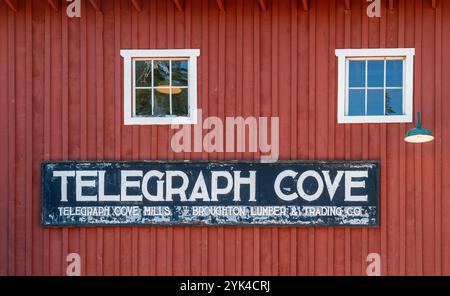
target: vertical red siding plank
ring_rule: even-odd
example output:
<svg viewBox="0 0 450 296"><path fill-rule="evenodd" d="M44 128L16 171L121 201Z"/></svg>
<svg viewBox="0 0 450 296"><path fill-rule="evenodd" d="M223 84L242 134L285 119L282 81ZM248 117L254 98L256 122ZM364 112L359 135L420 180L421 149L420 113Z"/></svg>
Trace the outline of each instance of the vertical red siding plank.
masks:
<svg viewBox="0 0 450 296"><path fill-rule="evenodd" d="M132 227L123 227L120 229L121 237L120 246L121 274L126 275L133 275L134 271L133 259L135 254L133 249L135 245L134 235L134 231ZM121 48L133 48L133 28L132 30L133 22L132 12L134 11L130 2L131 1L122 0L120 4L121 22L121 28L120 32L121 36ZM134 141L139 133L135 132L140 128L136 126L127 126L123 124L121 126L121 136L123 140L122 142L121 159L128 160L132 160L136 154L134 147L138 146ZM123 80L123 66L121 66L121 80ZM121 116L123 119L123 105L121 106ZM122 101L123 104L123 97L121 95Z"/></svg>
<svg viewBox="0 0 450 296"><path fill-rule="evenodd" d="M381 142L380 133L381 125L377 124L370 124L368 132L369 133L368 154L368 158L371 159L380 160L380 140ZM380 239L381 227L374 228L368 229L368 247L365 254L363 252L363 265L364 263L363 273L366 274L365 270L367 267L368 262L366 262L367 256L370 253L374 253L381 254L381 244ZM369 48L380 48L380 18L373 17L368 19L368 40L367 44Z"/></svg>
<svg viewBox="0 0 450 296"><path fill-rule="evenodd" d="M138 257L139 253L139 233L137 228L133 227L131 232L132 238L131 244L132 248L131 265L132 266L131 273L133 276L138 275L138 266L140 261ZM138 44L140 27L138 22L138 18L140 13L130 5L129 6L131 18L131 48L135 49L138 48ZM141 138L140 137L141 131L143 128L139 126L134 126L132 130L132 144L133 142L132 151L132 160L139 160L139 154Z"/></svg>
<svg viewBox="0 0 450 296"><path fill-rule="evenodd" d="M80 85L81 91L80 114L80 156L82 160L86 160L88 157L88 151L87 115L88 109L87 107L88 93L87 89L88 85L87 77L88 73L87 56L87 32L88 30L86 5L81 5L81 13L84 17L80 17L80 60L81 66ZM79 254L81 258L81 275L87 275L87 258L86 241L87 237L86 232L86 228L80 228L79 239Z"/></svg>
<svg viewBox="0 0 450 296"><path fill-rule="evenodd" d="M442 275L450 275L450 215L442 215ZM450 2L445 1L441 3L442 11L442 53L446 53L450 51L450 18L445 16L450 15ZM450 75L449 71L442 71L441 91L442 99L442 114L449 114L450 110L450 102L449 98L450 90ZM450 192L450 161L448 153L442 153L442 192ZM442 116L442 147L449 147L450 131L450 116ZM450 200L441 196L442 200L442 210L450 208ZM447 54L442 54L442 63L445 67L450 64L450 56Z"/></svg>
<svg viewBox="0 0 450 296"><path fill-rule="evenodd" d="M157 256L156 261L156 275L168 275L167 261L168 255L167 245L168 230L164 227L158 227L156 235L156 252ZM156 5L156 26L157 30L156 39L156 48L167 48L168 43L167 32L167 23L168 19L167 14L167 2L158 2ZM157 149L157 159L166 160L168 156L167 146L168 138L168 126L157 126L157 141L161 149Z"/></svg>
<svg viewBox="0 0 450 296"><path fill-rule="evenodd" d="M103 46L104 42L103 37L103 12L96 12L95 17L95 23L96 32L95 36L96 60L96 89L97 107L96 105L97 113L97 146L96 150L97 154L96 160L103 160L105 156L105 126L104 89L104 75L103 68L104 70ZM96 235L96 244L97 248L96 253L96 274L100 275L104 274L103 257L104 259L104 248L103 239L104 235L103 228L98 228Z"/></svg>
<svg viewBox="0 0 450 296"><path fill-rule="evenodd" d="M149 17L150 19L149 23L150 27L149 26L150 38L150 48L153 49L157 48L156 45L157 39L157 35L158 31L153 28L156 28L157 21L156 14L157 16L156 5L156 1L150 1ZM151 227L150 232L150 275L156 275L157 250L157 246L156 237L157 227ZM157 148L158 144L157 131L158 131L156 126L152 126L151 129L151 159L157 159Z"/></svg>
<svg viewBox="0 0 450 296"><path fill-rule="evenodd" d="M332 81L335 85L333 89L334 95L332 98L334 106L334 110L332 115L334 119L333 123L335 128L335 139L334 157L337 159L345 159L346 143L345 137L346 133L346 125L340 124L337 123L337 87L336 83L337 79L337 58L335 55L335 48L345 48L346 44L347 29L346 22L347 14L345 10L343 1L334 1L335 5L335 24L331 24L335 29L334 33L335 39L335 46L332 50L334 65L335 69ZM345 259L346 261L345 252L345 235L346 229L339 228L334 230L334 246L333 275L345 275Z"/></svg>
<svg viewBox="0 0 450 296"><path fill-rule="evenodd" d="M404 275L406 271L406 263L406 206L406 186L399 186L399 256L399 274ZM406 144L403 138L406 132L405 125L403 123L399 125L399 136L398 138L400 142L399 155L399 184L406 184ZM405 7L405 0L400 0L398 6L398 42L397 44L399 48L405 47L405 13L404 15Z"/></svg>
<svg viewBox="0 0 450 296"><path fill-rule="evenodd" d="M0 67L0 152L0 174L2 177L0 180L0 237L4 238L0 242L0 275L9 275L9 226L8 228L9 222L8 214L9 208L9 196L8 192L9 188L9 181L7 177L9 169L8 153L9 143L8 115L9 107L8 81L9 73L7 66ZM8 10L5 4L1 2L0 7L0 38L5 41L6 46L0 46L0 64L3 65L8 65L8 36L9 32L8 27Z"/></svg>
<svg viewBox="0 0 450 296"><path fill-rule="evenodd" d="M380 145L381 172L381 176L380 180L381 186L380 203L381 207L380 211L381 243L381 275L387 275L387 265L388 261L387 244L387 201L387 179L386 175L387 149L386 150L387 127L385 123L381 124L380 135L381 140ZM382 13L380 21L380 47L385 49L386 45L386 9L382 9ZM382 8L385 7L382 3Z"/></svg>
<svg viewBox="0 0 450 296"><path fill-rule="evenodd" d="M297 159L297 151L298 147L297 134L298 132L296 123L298 119L297 116L297 110L298 106L297 103L298 99L297 95L298 91L298 46L298 19L299 15L298 13L299 9L297 1L292 1L290 7L290 38L291 42L290 51L290 74L291 80L289 92L289 95L291 99L289 103L290 109L290 146L289 159ZM289 247L289 267L288 274L293 276L296 275L297 267L297 228L292 226L289 230L289 240L290 238ZM255 106L255 111L257 110Z"/></svg>
<svg viewBox="0 0 450 296"><path fill-rule="evenodd" d="M209 54L210 50L209 29L210 24L209 19L209 7L210 3L206 0L203 0L201 4L200 33L201 39L199 43L203 50L202 54L203 58L200 64L200 77L202 78L202 82L197 89L201 89L201 98L202 102L203 118L210 116L210 112L209 107L210 103L209 92L209 75L209 63L210 59ZM200 227L200 247L201 254L208 254L208 227ZM206 275L208 271L208 256L200 256L201 270L199 275ZM203 150L202 148L201 159L204 160L210 159L210 155Z"/></svg>
<svg viewBox="0 0 450 296"><path fill-rule="evenodd" d="M120 4L120 0L114 0L114 27L115 69L115 91L114 95L115 113L115 159L121 159L121 126L123 121L122 112L121 113L122 107L123 94L121 93L123 80L122 75L122 68L123 62L120 55L121 45L121 32L120 34L121 27ZM116 227L114 230L114 275L120 275L120 228Z"/></svg>
<svg viewBox="0 0 450 296"><path fill-rule="evenodd" d="M368 231L365 227L361 232L361 261L359 275L364 275L366 274L365 270L367 254L368 246ZM362 21L361 40L361 44L362 48L369 48L369 20L367 14L368 13L364 13L365 5L362 5ZM363 124L362 129L362 159L367 160L369 153L369 128L368 124Z"/></svg>
<svg viewBox="0 0 450 296"><path fill-rule="evenodd" d="M345 266L344 271L344 275L351 275L351 234L349 229L345 227L344 240L344 259L345 257L344 266ZM344 48L351 48L351 40L352 14L352 10L345 10L344 31ZM345 126L345 133L344 137L345 141L345 159L347 160L351 158L351 126L347 124Z"/></svg>
<svg viewBox="0 0 450 296"><path fill-rule="evenodd" d="M22 177L26 175L26 80L26 50L26 18L25 9L21 9L15 16L14 59L13 63L15 71L13 97L12 98L15 102L15 119L13 134L15 138L15 158L13 164L15 168L15 174L13 175L15 187L14 223L15 227L14 234L15 238L14 242L15 254L15 260L14 267L16 275L25 275L25 259L26 246L25 242L26 232L25 214L26 206L26 178Z"/></svg>
<svg viewBox="0 0 450 296"><path fill-rule="evenodd" d="M44 127L43 125L44 133L44 160L50 160L50 142L49 135L51 131L51 127L50 116L51 115L50 106L51 101L50 98L51 76L51 61L50 42L51 38L50 33L51 29L50 14L50 10L45 8L45 36L44 59L45 75L44 86L45 90L44 97ZM49 229L44 229L43 233L44 237L43 242L43 271L46 275L50 274L49 263L50 258L49 249Z"/></svg>
<svg viewBox="0 0 450 296"><path fill-rule="evenodd" d="M442 275L442 195L442 126L442 56L442 3L440 0L437 4L435 11L435 97L435 111L434 115L435 119L435 158L434 162L435 166L435 199L434 203L435 207L434 211L435 217L434 222L435 226L434 245L434 260L435 258L433 274L438 275Z"/></svg>
<svg viewBox="0 0 450 296"><path fill-rule="evenodd" d="M435 245L436 240L435 235L435 207L434 207L436 199L435 190L435 164L434 159L435 153L436 141L422 144L421 163L422 168L420 180L422 189L421 199L422 207L422 219L423 235L422 239L423 245L422 253L423 259L423 269L424 275L432 275L435 271L435 263L433 259L435 256ZM424 103L420 107L421 114L423 117L423 121L426 127L435 132L435 109L436 97L435 86L436 81L435 72L436 66L435 35L436 31L435 24L435 10L429 5L422 3L422 16L421 29L424 33L422 36L423 45L421 58L422 62L422 77L421 82L424 86L421 92L421 99Z"/></svg>
<svg viewBox="0 0 450 296"><path fill-rule="evenodd" d="M60 14L61 22L61 44L62 66L61 84L62 86L62 108L61 112L62 116L62 160L69 160L69 100L69 96L68 61L69 48L68 43L68 29L67 16L63 13ZM66 262L65 261L66 256L69 252L69 236L70 230L66 228L62 228L62 255L61 274L65 275L66 272L64 267ZM64 11L65 11L63 3L62 5Z"/></svg>
<svg viewBox="0 0 450 296"><path fill-rule="evenodd" d="M271 40L272 36L271 25L271 16L272 10L266 11L260 11L258 7L258 12L260 20L259 46L260 50L259 54L260 56L260 86L261 84L260 93L260 116L265 117L276 116L271 114L271 102L272 98L271 91L272 87L271 78L272 71L271 58ZM260 252L258 260L259 261L260 275L267 275L271 274L271 255L272 243L270 235L271 235L272 229L268 228L260 228L259 237ZM227 36L227 42L229 45L231 37ZM227 92L226 97L231 96ZM233 21L230 18L230 23Z"/></svg>
<svg viewBox="0 0 450 296"><path fill-rule="evenodd" d="M96 150L97 147L98 131L96 127L98 114L97 114L96 85L98 79L95 65L97 60L96 51L96 32L95 28L96 24L96 10L91 5L87 5L85 17L87 26L86 43L87 57L86 55L87 79L87 100L86 104L87 120L87 149L87 160L95 160L97 155ZM86 228L86 275L95 275L97 262L96 253L97 248L96 241L96 230L92 228Z"/></svg>
<svg viewBox="0 0 450 296"><path fill-rule="evenodd" d="M328 90L327 97L329 106L328 111L328 139L329 143L328 148L328 159L335 159L335 136L336 132L335 125L337 121L336 114L337 114L336 103L337 99L336 90L336 59L334 51L336 47L336 36L337 32L336 27L336 2L332 0L329 4L328 15L329 13L328 26L328 60L329 70L327 71L328 81ZM335 242L334 228L329 228L327 235L327 270L326 275L330 276L335 274L334 263L334 254L335 250L334 246Z"/></svg>
<svg viewBox="0 0 450 296"><path fill-rule="evenodd" d="M435 122L435 127L438 136L434 137L439 139L435 143L435 163L434 161L435 169L435 238L436 242L434 246L434 256L435 258L434 273L441 275L442 271L442 209L442 165L441 161L442 157L442 141L441 137L442 123L442 113L441 115L442 101L441 97L442 93L442 49L442 5L433 2L432 7L435 8L435 34L436 32L435 41L435 62L435 97L436 97L434 115L436 119Z"/></svg>
<svg viewBox="0 0 450 296"><path fill-rule="evenodd" d="M316 34L315 41L315 54L316 58L314 63L315 65L315 120L316 124L315 131L315 142L314 146L315 154L315 159L326 159L328 156L329 143L328 138L328 124L329 120L328 115L329 104L328 99L329 79L328 81L329 66L327 57L328 51L328 20L329 22L328 8L329 2L318 1L316 8L316 20L317 24L315 30ZM319 227L315 229L314 253L315 259L315 274L323 276L327 274L328 253L327 246L329 242L327 238L328 236L328 230L324 227Z"/></svg>
<svg viewBox="0 0 450 296"><path fill-rule="evenodd" d="M279 74L278 70L279 60L279 54L278 50L279 42L278 38L279 36L279 8L278 3L272 3L271 11L270 9L272 19L271 38L271 82L272 86L271 91L272 96L271 99L271 116L279 116L278 101L279 89L278 85L279 81ZM278 243L279 241L278 228L272 228L271 238L272 250L271 256L272 258L271 275L279 275L279 247Z"/></svg>
<svg viewBox="0 0 450 296"><path fill-rule="evenodd" d="M150 273L150 227L138 228L138 252L136 255L138 262L138 266L137 275L146 275ZM142 3L142 11L137 14L138 22L138 29L137 48L142 49L150 48L150 27L149 25L150 21L148 17L148 1ZM151 159L151 127L141 127L139 137L140 146L139 153L139 159L144 160Z"/></svg>
<svg viewBox="0 0 450 296"><path fill-rule="evenodd" d="M45 49L45 9L36 0L33 4L33 44L32 59L33 63L32 67L33 73L33 102L32 100L33 116L32 118L33 122L33 143L32 147L33 159L33 176L40 176L40 165L42 160L45 159L44 150L44 140L45 104L44 96L46 89L45 82L46 72L44 47ZM33 221L32 241L33 239L32 258L32 271L33 275L40 274L44 274L44 232L40 226L40 200L41 196L40 189L40 178L33 178L33 182L32 203Z"/></svg>
<svg viewBox="0 0 450 296"><path fill-rule="evenodd" d="M398 183L399 169L399 148L402 138L399 134L399 130L398 125L387 124L387 149L386 162L387 190L389 202L389 206L387 209L387 236L388 245L387 254L388 260L387 273L391 275L398 275L399 271L399 260L400 256L399 243L399 204L400 196ZM398 47L398 9L390 10L386 7L386 26L387 30L386 43L388 48Z"/></svg>
<svg viewBox="0 0 450 296"><path fill-rule="evenodd" d="M211 116L218 116L219 109L218 86L218 77L220 72L218 67L219 61L218 55L219 49L219 21L220 17L223 13L223 11L209 8L207 13L208 39L209 52L207 61L209 82L207 95L210 107L209 112ZM203 264L207 264L206 273L212 275L217 275L218 255L218 227L213 227L211 228L204 228L203 232L204 238L203 250L208 254L208 259ZM210 159L218 160L218 156L217 152L207 153Z"/></svg>
<svg viewBox="0 0 450 296"><path fill-rule="evenodd" d="M9 157L8 164L8 194L9 198L8 209L8 224L9 228L8 233L8 255L10 260L8 262L8 274L15 274L16 252L16 247L15 243L16 239L15 230L16 232L15 219L16 193L15 188L16 162L16 147L15 143L16 139L16 135L15 131L16 127L16 100L15 96L16 82L16 77L15 56L16 50L15 43L16 25L15 27L16 16L14 12L8 9L8 24L7 22L8 30L7 44L8 48L8 60L7 64L8 70L8 132L8 153Z"/></svg>
<svg viewBox="0 0 450 296"><path fill-rule="evenodd" d="M351 39L350 44L351 48L362 48L362 36L364 27L363 22L363 13L365 14L364 4L361 2L352 2L351 21L352 26L350 35ZM349 251L351 255L351 275L359 275L362 266L361 261L361 229L353 229L349 235L350 241ZM364 137L363 124L350 124L350 138L351 138L349 150L350 159L362 159L362 152L364 144Z"/></svg>
<svg viewBox="0 0 450 296"><path fill-rule="evenodd" d="M414 170L415 164L414 146L416 145L405 144L406 148L406 172L411 172L406 175L405 189L406 187L406 196L409 197L409 201L406 201L406 258L411 259L406 261L406 274L411 275L416 273L416 254L415 231L415 177ZM408 5L409 9L405 9L405 46L415 48L415 7ZM414 65L414 69L415 77L418 70L418 65L417 60L419 52L416 49ZM407 130L413 126L409 124L405 126L406 130ZM416 101L416 93L414 93L413 100ZM414 112L417 111L414 104ZM416 89L416 84L413 85Z"/></svg>
<svg viewBox="0 0 450 296"><path fill-rule="evenodd" d="M243 114L243 69L244 68L243 63L243 31L244 27L243 23L244 21L243 10L244 8L242 0L237 0L236 9L236 48L236 63L237 63L235 79L236 79L236 101L235 110L234 116L242 116ZM241 227L235 227L235 243L234 247L236 248L235 257L235 275L242 275L242 236L243 236ZM234 155L236 155L236 159L242 159L245 154L238 152ZM235 141L237 141L237 136L235 136ZM236 151L238 151L236 145L235 147Z"/></svg>
<svg viewBox="0 0 450 296"><path fill-rule="evenodd" d="M169 2L169 4L167 7L167 13L168 17L167 22L167 41L168 39L167 48L174 48L174 24L175 18L174 14L175 10L175 6L173 2ZM167 264L168 269L167 272L168 275L173 275L173 256L174 246L173 242L174 236L173 234L174 230L172 226L167 229L167 247L168 251ZM172 137L173 133L172 129L169 126L168 131L168 142L167 140L168 158L169 160L174 159L174 153L170 147L170 141ZM183 12L179 11L181 13Z"/></svg>
<svg viewBox="0 0 450 296"><path fill-rule="evenodd" d="M115 60L119 54L115 48L115 30L114 7L114 1L102 1L102 22L96 26L101 26L102 30L100 39L96 39L96 46L101 46L101 56L96 62L102 61L101 69L98 69L102 75L102 88L100 91L97 86L97 92L102 93L102 97L103 102L102 106L104 114L103 121L103 155L97 155L103 159L110 160L115 159L115 100L115 87L110 86L115 83ZM103 233L97 240L97 250L102 246L101 257L97 260L102 262L101 268L104 275L114 275L114 270L115 228L111 227L101 229Z"/></svg>
<svg viewBox="0 0 450 296"><path fill-rule="evenodd" d="M242 103L243 107L242 111L242 115L245 119L250 116L254 116L254 80L253 67L255 63L254 54L254 42L253 38L254 34L253 18L254 14L254 10L256 2L252 1L244 1L242 8L243 9L242 24L242 54L242 79L243 83L242 96ZM241 265L242 275L249 275L254 274L253 267L254 267L253 260L254 242L253 229L249 227L242 228L242 234ZM245 153L243 153L243 158L248 160L253 158L254 154L247 148ZM247 140L250 137L246 136Z"/></svg>
<svg viewBox="0 0 450 296"><path fill-rule="evenodd" d="M415 205L414 209L415 213L415 238L416 252L415 256L416 262L416 268L415 273L418 275L423 275L423 242L422 229L423 225L422 216L422 175L423 177L421 157L422 153L422 145L414 145L414 175L415 193L414 197ZM422 2L418 0L415 3L415 47L416 51L415 52L414 91L414 109L416 112L421 109L422 85L422 8Z"/></svg>
<svg viewBox="0 0 450 296"><path fill-rule="evenodd" d="M225 72L227 69L225 64L226 60L226 20L227 20L225 12L227 9L226 7L224 11L220 11L219 15L218 36L218 74L217 72L218 80L218 110L217 116L225 123L225 91L226 84L225 79L226 77ZM217 229L217 271L216 275L223 276L224 274L224 230L222 226ZM223 160L225 157L225 153L219 153L219 159ZM227 1L223 4L227 7Z"/></svg>
<svg viewBox="0 0 450 296"><path fill-rule="evenodd" d="M309 141L308 137L309 129L308 111L309 95L309 76L308 76L310 64L309 63L309 20L310 16L309 11L299 10L298 23L297 22L298 30L297 38L298 54L298 67L297 72L298 78L296 83L298 84L297 95L298 101L296 110L297 114L297 159L308 159L308 145ZM299 275L304 275L308 274L308 262L309 258L308 251L308 229L301 227L296 229L297 242L296 253L297 251L296 274ZM265 83L270 85L270 81Z"/></svg>
<svg viewBox="0 0 450 296"><path fill-rule="evenodd" d="M291 142L290 133L291 135L290 126L291 121L290 114L290 87L292 83L290 74L292 70L290 56L290 50L292 45L290 36L281 32L290 32L290 18L287 16L290 15L291 9L289 1L280 1L278 7L278 31L276 36L277 40L278 52L277 62L280 65L277 77L278 81L278 93L277 93L280 122L280 128L279 137L280 143L285 143L280 148L280 159L290 159ZM278 229L279 238L278 242L279 272L280 275L288 275L290 267L290 229L283 226ZM246 68L244 64L244 69Z"/></svg>

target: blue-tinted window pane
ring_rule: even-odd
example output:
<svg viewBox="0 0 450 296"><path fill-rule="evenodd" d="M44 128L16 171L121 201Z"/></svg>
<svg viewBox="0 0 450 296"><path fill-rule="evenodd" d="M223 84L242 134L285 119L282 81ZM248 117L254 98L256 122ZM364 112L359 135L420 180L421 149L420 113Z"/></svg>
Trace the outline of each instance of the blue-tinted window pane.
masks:
<svg viewBox="0 0 450 296"><path fill-rule="evenodd" d="M365 85L365 61L356 61L350 60L349 63L349 86L352 87L364 87Z"/></svg>
<svg viewBox="0 0 450 296"><path fill-rule="evenodd" d="M349 102L348 111L348 115L351 116L365 115L365 90L355 89L350 89L349 92L349 97L348 104Z"/></svg>
<svg viewBox="0 0 450 296"><path fill-rule="evenodd" d="M387 89L386 92L386 115L403 115L403 90L401 89Z"/></svg>
<svg viewBox="0 0 450 296"><path fill-rule="evenodd" d="M165 61L161 60L159 61L154 61L154 86L168 86L170 85L169 76L170 68L169 61Z"/></svg>
<svg viewBox="0 0 450 296"><path fill-rule="evenodd" d="M376 89L377 90L368 90L367 95L367 115L384 115L384 90L380 90Z"/></svg>
<svg viewBox="0 0 450 296"><path fill-rule="evenodd" d="M186 60L178 60L180 61L174 60L176 61L172 61L172 85L175 86L187 86L188 84L188 61Z"/></svg>
<svg viewBox="0 0 450 296"><path fill-rule="evenodd" d="M403 85L403 60L387 60L386 63L386 86L389 87L402 87Z"/></svg>
<svg viewBox="0 0 450 296"><path fill-rule="evenodd" d="M370 87L383 87L384 85L384 60L369 60L368 63L368 75L367 80L369 88Z"/></svg>

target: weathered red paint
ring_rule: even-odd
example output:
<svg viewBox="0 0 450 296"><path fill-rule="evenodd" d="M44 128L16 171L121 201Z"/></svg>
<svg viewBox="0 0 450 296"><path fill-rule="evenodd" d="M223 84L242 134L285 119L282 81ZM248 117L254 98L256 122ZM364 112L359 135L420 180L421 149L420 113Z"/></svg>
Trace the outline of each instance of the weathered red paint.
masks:
<svg viewBox="0 0 450 296"><path fill-rule="evenodd" d="M0 274L65 274L67 253L78 252L82 260L82 274L209 275L254 274L365 275L367 253L381 253L382 274L435 275L450 274L450 202L446 195L450 190L450 155L444 151L450 144L450 84L450 6L450 1L415 0L382 1L382 18L366 17L366 1L326 1L301 1L185 0L180 11L174 1L142 1L142 12L137 11L136 1L125 0L103 1L82 1L81 19L70 19L65 15L66 1L60 1L61 9L56 11L45 1L20 0L15 13L4 1L0 1L0 179ZM166 126L149 126L135 127L123 125L122 60L118 51L125 48L201 48L198 69L198 102L205 116L280 116L280 159L381 159L381 227L374 229L343 228L159 227L69 228L45 229L39 226L40 204L40 163L45 160L160 159L259 159L259 153L173 153L168 147L172 131ZM413 124L368 124L338 125L336 118L337 67L333 49L348 47L416 47L414 81L414 110L422 112L425 125L435 133L435 142L420 145L405 144L403 135ZM98 3L98 12L90 3Z"/></svg>

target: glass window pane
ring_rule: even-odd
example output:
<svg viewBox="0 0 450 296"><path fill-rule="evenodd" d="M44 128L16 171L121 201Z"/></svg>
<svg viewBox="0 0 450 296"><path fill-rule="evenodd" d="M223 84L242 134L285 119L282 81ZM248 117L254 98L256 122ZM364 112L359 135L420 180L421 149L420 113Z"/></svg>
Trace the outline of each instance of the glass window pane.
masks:
<svg viewBox="0 0 450 296"><path fill-rule="evenodd" d="M155 95L154 102L154 113L152 113L156 116L161 116L170 115L170 99L169 94L166 93L166 90L156 89L155 88L154 95Z"/></svg>
<svg viewBox="0 0 450 296"><path fill-rule="evenodd" d="M349 90L348 111L348 115L352 116L365 115L365 90L356 89L351 89Z"/></svg>
<svg viewBox="0 0 450 296"><path fill-rule="evenodd" d="M163 85L168 86L170 85L169 78L169 61L154 61L154 86L159 86Z"/></svg>
<svg viewBox="0 0 450 296"><path fill-rule="evenodd" d="M136 86L139 87L151 87L151 61L136 61L135 64L135 68Z"/></svg>
<svg viewBox="0 0 450 296"><path fill-rule="evenodd" d="M369 88L370 87L383 87L384 85L384 60L369 60L367 65L368 69L368 75L367 80Z"/></svg>
<svg viewBox="0 0 450 296"><path fill-rule="evenodd" d="M376 89L378 90L368 90L367 95L367 115L384 115L384 90L380 90Z"/></svg>
<svg viewBox="0 0 450 296"><path fill-rule="evenodd" d="M365 85L365 61L361 61L351 60L349 62L349 87L364 87Z"/></svg>
<svg viewBox="0 0 450 296"><path fill-rule="evenodd" d="M403 85L403 60L387 60L386 63L386 86L389 87L402 87Z"/></svg>
<svg viewBox="0 0 450 296"><path fill-rule="evenodd" d="M152 114L151 111L151 89L136 89L136 115L141 116L149 116Z"/></svg>
<svg viewBox="0 0 450 296"><path fill-rule="evenodd" d="M188 114L188 89L174 88L172 88L173 93L172 94L172 111L173 115L183 116L187 116Z"/></svg>
<svg viewBox="0 0 450 296"><path fill-rule="evenodd" d="M188 86L188 61L186 60L175 60L173 61L172 62L172 85L175 86Z"/></svg>
<svg viewBox="0 0 450 296"><path fill-rule="evenodd" d="M386 115L403 115L403 90L401 89L387 89L386 92Z"/></svg>

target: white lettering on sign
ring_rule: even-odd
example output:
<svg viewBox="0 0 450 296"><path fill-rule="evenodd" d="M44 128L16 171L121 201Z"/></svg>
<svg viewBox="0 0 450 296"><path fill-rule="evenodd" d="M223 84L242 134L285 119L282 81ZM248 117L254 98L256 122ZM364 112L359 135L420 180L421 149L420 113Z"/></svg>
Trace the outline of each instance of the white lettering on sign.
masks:
<svg viewBox="0 0 450 296"><path fill-rule="evenodd" d="M134 181L127 179L130 177L140 177L144 176L142 171L132 170L124 170L122 171L121 172L121 200L124 201L142 201L142 195L128 195L127 190L129 188L140 188L140 181Z"/></svg>
<svg viewBox="0 0 450 296"><path fill-rule="evenodd" d="M352 189L357 188L365 188L365 181L355 181L354 178L368 178L368 171L338 171L333 181L329 175L329 171L321 171L323 178L318 171L309 170L302 173L297 180L296 192L292 192L292 188L283 188L286 191L290 189L292 193L287 194L282 191L282 186L281 184L285 178L290 178L294 179L298 176L297 172L290 170L285 170L280 173L277 176L274 183L274 189L277 197L285 201L292 201L300 197L305 200L311 202L317 199L322 195L324 188L324 181L331 202L344 175L345 177L345 181L344 185L345 189L345 201L354 202L365 202L369 199L367 195L352 195ZM314 178L317 185L315 192L306 192L304 189L304 183L307 178Z"/></svg>
<svg viewBox="0 0 450 296"><path fill-rule="evenodd" d="M54 171L53 173L53 177L60 177L61 179L61 199L60 197L61 202L67 202L67 178L70 177L74 177L75 175L75 171Z"/></svg>
<svg viewBox="0 0 450 296"><path fill-rule="evenodd" d="M142 190L144 197L150 201L163 201L164 199L164 195L163 188L164 182L160 179L162 179L164 175L165 174L161 172L156 170L151 170L145 174L142 183ZM148 188L148 184L151 178L157 178L156 184L157 184L156 194L153 195L149 193Z"/></svg>
<svg viewBox="0 0 450 296"><path fill-rule="evenodd" d="M208 189L204 174L201 170L194 180L190 179L187 173L179 170L168 170L164 172L156 170L151 170L145 173L141 170L120 170L120 192L105 192L105 185L108 177L105 170L68 170L66 171L53 171L53 177L60 180L60 202L68 202L68 185L71 179L75 178L75 201L80 202L91 202L95 201L106 202L110 201L141 202L145 199L152 202L169 202L177 198L182 202L194 202L198 201L211 202L219 202L220 197L232 193L234 202L246 201L256 202L256 192L257 184L256 171L252 170L244 172L239 170L233 171L218 170L210 172L210 191ZM301 173L289 169L279 172L274 181L273 188L277 198L289 202L301 198L306 201L312 202L320 198L326 192L331 202L343 182L344 202L368 202L368 194L355 194L359 191L366 193L365 187L368 176L368 170L357 170L337 171L333 178L328 170L308 170ZM245 194L245 200L242 193L242 188L248 189ZM188 197L188 189L191 181L192 188Z"/></svg>
<svg viewBox="0 0 450 296"><path fill-rule="evenodd" d="M85 202L92 201L96 201L97 199L97 195L83 195L83 188L86 187L90 187L94 188L96 184L94 179L83 180L83 177L96 177L97 175L97 171L89 171L81 170L76 172L76 201L81 201L79 202L87 201Z"/></svg>

